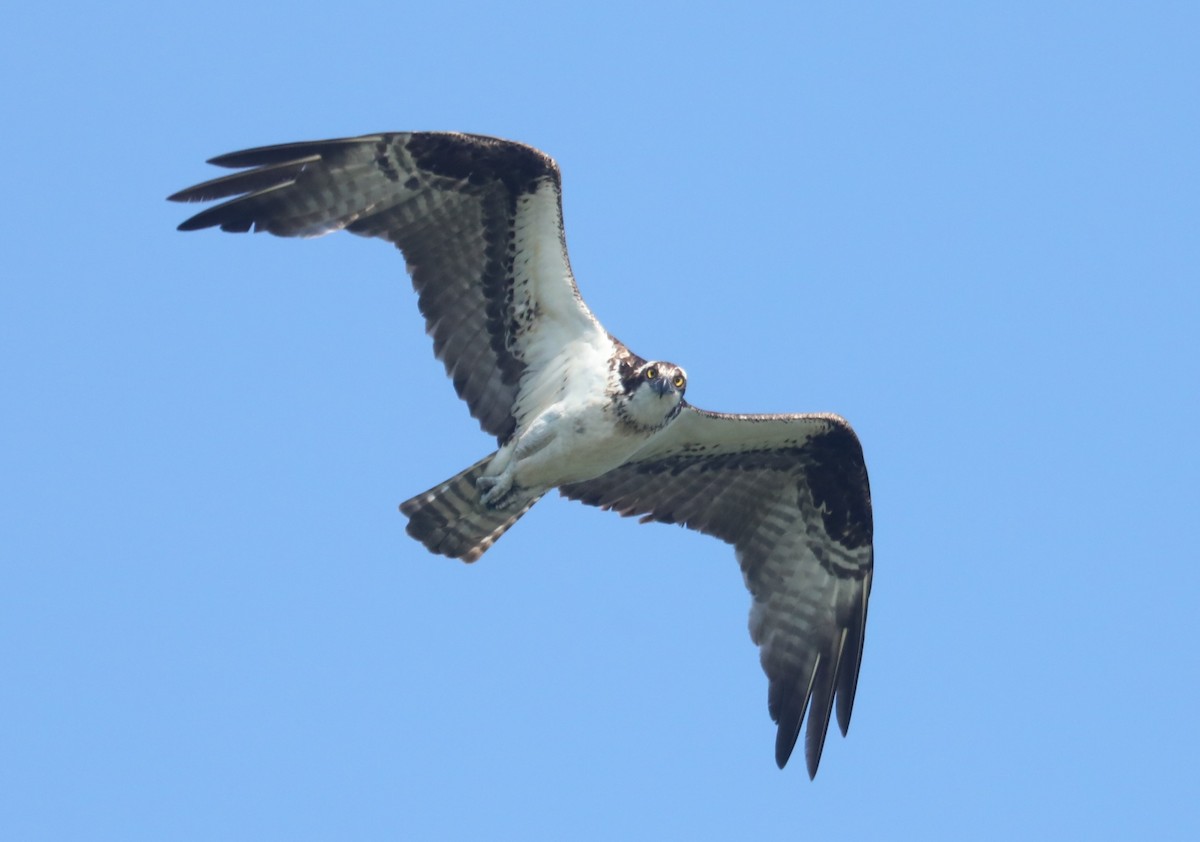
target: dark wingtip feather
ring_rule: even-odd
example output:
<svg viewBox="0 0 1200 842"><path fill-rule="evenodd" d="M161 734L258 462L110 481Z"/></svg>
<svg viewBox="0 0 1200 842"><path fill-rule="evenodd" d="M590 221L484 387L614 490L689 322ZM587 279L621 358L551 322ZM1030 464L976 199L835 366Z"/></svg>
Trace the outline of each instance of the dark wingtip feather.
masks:
<svg viewBox="0 0 1200 842"><path fill-rule="evenodd" d="M804 707L796 714L780 718L777 734L775 750L775 760L779 769L783 769L789 760L799 737L804 714Z"/></svg>
<svg viewBox="0 0 1200 842"><path fill-rule="evenodd" d="M191 217L176 226L178 231L193 231L219 226L223 231L238 233L244 233L250 231L254 221L247 219L228 219L222 218L222 214L213 212L221 210L219 207L206 210Z"/></svg>
<svg viewBox="0 0 1200 842"><path fill-rule="evenodd" d="M185 220L176 227L178 231L190 231L219 226L223 230L233 232L248 232L253 224L253 219L242 216L232 217L230 211L230 206L235 204L240 200L234 200L202 211Z"/></svg>
<svg viewBox="0 0 1200 842"><path fill-rule="evenodd" d="M832 711L832 681L827 696L814 701L810 708L810 712L805 741L805 753L807 770L810 780L814 779L819 767L827 734Z"/></svg>
<svg viewBox="0 0 1200 842"><path fill-rule="evenodd" d="M201 230L208 227L212 227L211 225L196 221L198 214L178 224L176 230L179 231L185 231Z"/></svg>
<svg viewBox="0 0 1200 842"><path fill-rule="evenodd" d="M801 731L821 664L821 657L818 652L807 682L803 684L797 683L772 682L769 691L769 712L778 725L775 752L776 765L781 769L785 767L793 752Z"/></svg>
<svg viewBox="0 0 1200 842"><path fill-rule="evenodd" d="M288 188L294 183L290 179L261 188L254 192L234 198L200 212L186 220L178 226L178 230L187 231L219 226L221 230L228 232L241 233L257 230L277 231L272 219L264 222L262 213L263 203L269 200L274 192ZM256 171L244 175L256 175Z"/></svg>
<svg viewBox="0 0 1200 842"><path fill-rule="evenodd" d="M307 141L259 147L227 153L210 159L206 163L228 168L259 167L287 163L302 158L314 156L318 157L337 150L383 140L387 135L377 134L353 137L315 141Z"/></svg>
<svg viewBox="0 0 1200 842"><path fill-rule="evenodd" d="M210 180L176 192L167 197L167 201L184 202L208 201L263 192L291 185L306 167L321 160L325 154L381 139L383 135L366 135L361 137L295 143L261 147L229 153L209 159L208 163L227 168L256 168ZM238 213L230 213L235 200L197 214L177 226L178 231L189 231L218 226L224 231L245 232L252 229L254 222Z"/></svg>
<svg viewBox="0 0 1200 842"><path fill-rule="evenodd" d="M822 654L816 652L806 682L774 679L769 686L768 703L769 713L778 726L776 741L775 759L778 767L783 770L791 756L797 742L814 694L814 687L820 676L823 661Z"/></svg>
<svg viewBox="0 0 1200 842"><path fill-rule="evenodd" d="M872 572L868 571L865 578L863 591L861 597L861 609L856 622L847 628L846 650L844 656L847 660L839 678L837 696L837 718L840 730L843 736L847 734L851 719L864 648L868 601L871 585Z"/></svg>
<svg viewBox="0 0 1200 842"><path fill-rule="evenodd" d="M821 665L826 668L820 670L813 689L808 722L806 732L806 761L810 780L816 777L834 708L834 697L843 665L847 633L844 629L829 660Z"/></svg>
<svg viewBox="0 0 1200 842"><path fill-rule="evenodd" d="M179 191L167 197L168 201L186 202L211 201L293 184L306 167L320 160L319 156L307 156L276 164L213 179Z"/></svg>

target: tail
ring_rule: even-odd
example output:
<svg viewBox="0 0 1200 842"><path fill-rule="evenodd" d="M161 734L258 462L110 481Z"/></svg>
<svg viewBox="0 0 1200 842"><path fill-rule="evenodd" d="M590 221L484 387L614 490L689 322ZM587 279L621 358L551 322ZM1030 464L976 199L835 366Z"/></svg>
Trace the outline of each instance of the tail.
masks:
<svg viewBox="0 0 1200 842"><path fill-rule="evenodd" d="M401 504L399 510L409 518L407 533L422 543L432 552L468 562L476 561L506 531L540 499L541 493L525 501L517 500L513 506L500 509L489 509L481 503L476 483L495 454L491 454L452 478Z"/></svg>

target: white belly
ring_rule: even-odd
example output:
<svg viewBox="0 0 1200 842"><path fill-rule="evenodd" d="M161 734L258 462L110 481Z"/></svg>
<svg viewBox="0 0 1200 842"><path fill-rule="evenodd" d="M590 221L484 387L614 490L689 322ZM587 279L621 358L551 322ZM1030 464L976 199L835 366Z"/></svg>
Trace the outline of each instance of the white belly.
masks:
<svg viewBox="0 0 1200 842"><path fill-rule="evenodd" d="M588 404L567 415L557 407L545 413L520 435L515 452L515 483L524 489L546 489L567 483L594 478L622 464L647 443L651 436L634 432L626 426L614 423L613 417L598 404Z"/></svg>

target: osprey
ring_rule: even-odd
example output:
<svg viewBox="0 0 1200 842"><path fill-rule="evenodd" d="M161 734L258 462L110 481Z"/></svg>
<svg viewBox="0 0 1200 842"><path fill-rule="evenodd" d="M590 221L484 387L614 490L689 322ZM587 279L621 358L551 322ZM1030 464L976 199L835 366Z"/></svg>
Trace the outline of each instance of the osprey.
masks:
<svg viewBox="0 0 1200 842"><path fill-rule="evenodd" d="M809 776L816 774L834 705L843 735L848 727L859 674L873 565L871 500L861 446L847 421L833 414L744 415L709 412L686 403L687 373L672 362L644 360L607 332L583 302L570 269L564 237L559 169L551 157L520 143L470 134L416 131L262 147L215 157L209 163L242 171L177 192L172 201L226 200L183 221L179 230L267 231L278 236L313 237L340 230L387 240L402 250L437 357L483 430L496 437L498 449L456 476L400 505L410 534L434 553L475 561L552 487L574 500L649 520L683 525L732 544L752 598L749 628L769 680L769 711L778 728L774 758L781 769L789 760L808 711L805 751Z"/></svg>

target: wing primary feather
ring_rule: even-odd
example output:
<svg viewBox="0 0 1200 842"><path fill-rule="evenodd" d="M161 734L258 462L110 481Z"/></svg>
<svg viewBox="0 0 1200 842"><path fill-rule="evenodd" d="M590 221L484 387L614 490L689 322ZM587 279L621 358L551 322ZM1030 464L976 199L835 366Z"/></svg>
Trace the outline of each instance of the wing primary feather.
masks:
<svg viewBox="0 0 1200 842"><path fill-rule="evenodd" d="M187 202L208 201L255 192L270 187L294 183L295 178L307 166L320 160L320 156L312 155L244 172L236 173L211 180L177 192L168 197L168 201Z"/></svg>
<svg viewBox="0 0 1200 842"><path fill-rule="evenodd" d="M258 190L251 194L232 199L198 213L181 223L177 230L184 231L197 230L217 226L226 232L244 233L249 231L258 224L261 216L257 212L261 207L263 201L273 193L290 187L294 182L287 181Z"/></svg>
<svg viewBox="0 0 1200 842"><path fill-rule="evenodd" d="M822 657L818 651L815 656L813 665L803 693L792 693L789 698L778 700L778 707L774 704L770 705L778 723L776 746L776 763L781 770L785 767L793 751L801 730L812 693L814 683L821 665ZM794 689L796 685L784 686L780 685L780 695L786 694L789 689ZM798 700L800 706L794 710L788 708Z"/></svg>
<svg viewBox="0 0 1200 842"><path fill-rule="evenodd" d="M865 575L860 601L860 608L855 622L848 627L847 646L848 657L847 668L842 670L839 680L836 711L839 727L843 737L847 734L851 718L864 649L868 602L873 573L869 570Z"/></svg>
<svg viewBox="0 0 1200 842"><path fill-rule="evenodd" d="M807 769L810 779L814 779L819 765L833 709L834 695L842 664L847 633L844 628L832 650L832 657L816 682L809 708L809 715L805 741Z"/></svg>
<svg viewBox="0 0 1200 842"><path fill-rule="evenodd" d="M312 156L320 156L335 150L354 147L362 144L384 139L388 135L378 134L326 140L300 142L259 147L228 153L209 159L207 163L228 168L258 167L282 163Z"/></svg>

